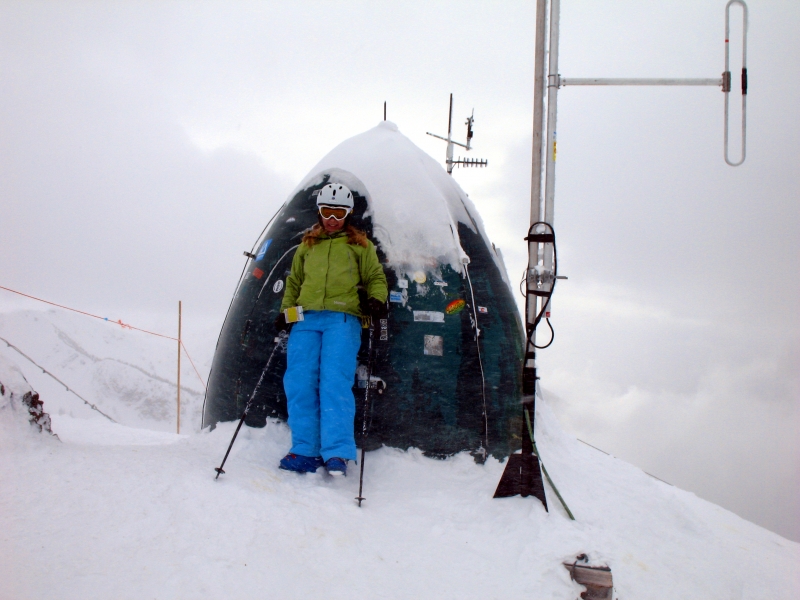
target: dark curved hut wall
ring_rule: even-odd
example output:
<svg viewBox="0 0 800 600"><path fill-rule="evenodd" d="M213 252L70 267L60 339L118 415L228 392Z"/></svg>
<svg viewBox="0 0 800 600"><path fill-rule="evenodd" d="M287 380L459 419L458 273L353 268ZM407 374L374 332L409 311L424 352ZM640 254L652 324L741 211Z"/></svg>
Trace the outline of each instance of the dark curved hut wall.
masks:
<svg viewBox="0 0 800 600"><path fill-rule="evenodd" d="M255 259L250 260L230 308L217 344L204 409L204 426L238 419L275 344L276 333L273 324L278 312L293 253L305 230L317 221L316 192L329 181L345 183L355 192L353 224L364 230L376 244L380 260L384 263L391 299L387 335L376 334L367 450L385 445L399 448L418 447L430 456L444 457L467 449L480 459L488 453L505 457L517 444L522 348L522 328L517 308L492 246L486 241L465 205L469 223L456 222L460 245L470 262L459 273L448 264L428 264L428 268L411 273L388 266L385 250L373 235L372 211L368 211L369 192L352 173L330 168L300 190L284 205L259 241ZM268 417L285 420L287 416L282 380L286 365L286 355L278 351L245 423L252 427L263 427ZM353 386L357 404L356 431L360 433L365 386L365 369L360 369ZM365 365L367 330L363 331L359 365Z"/></svg>

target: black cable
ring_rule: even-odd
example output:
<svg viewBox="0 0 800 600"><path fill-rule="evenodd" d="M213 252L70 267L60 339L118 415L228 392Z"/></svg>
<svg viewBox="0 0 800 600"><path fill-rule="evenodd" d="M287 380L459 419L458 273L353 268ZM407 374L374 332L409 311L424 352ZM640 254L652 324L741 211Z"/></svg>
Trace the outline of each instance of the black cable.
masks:
<svg viewBox="0 0 800 600"><path fill-rule="evenodd" d="M474 293L467 265L465 263L464 268L469 286L472 303L471 307L473 316L476 333L475 339L482 381L483 418L484 420L484 434L487 450L489 446L488 431L488 412L486 398L486 386L485 377L480 348L480 330L478 324L477 308L474 297Z"/></svg>
<svg viewBox="0 0 800 600"><path fill-rule="evenodd" d="M551 323L550 324L549 318L545 318L546 322L551 332L551 339L546 345L542 346L536 345L534 342L533 345L536 349L545 349L549 347L553 343L554 339L554 330Z"/></svg>

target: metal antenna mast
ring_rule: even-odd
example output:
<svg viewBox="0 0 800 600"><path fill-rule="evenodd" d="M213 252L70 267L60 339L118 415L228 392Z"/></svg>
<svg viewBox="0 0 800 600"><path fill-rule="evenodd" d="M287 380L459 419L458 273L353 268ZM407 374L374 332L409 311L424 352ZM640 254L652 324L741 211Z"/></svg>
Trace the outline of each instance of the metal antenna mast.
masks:
<svg viewBox="0 0 800 600"><path fill-rule="evenodd" d="M549 324L552 294L557 280L566 278L558 275L554 228L555 167L557 148L556 131L558 90L563 86L585 85L664 86L720 86L724 94L724 159L727 164L735 167L744 163L746 146L747 44L748 10L744 0L728 0L725 11L725 66L721 77L704 79L694 78L648 78L644 79L606 78L562 78L558 71L560 0L549 0L549 40L545 40L548 0L537 0L534 90L534 104L530 226L525 239L528 243L529 261L525 274L526 300L526 338L522 377L522 405L523 411L522 452L511 456L494 496L535 495L547 506L539 470L539 460L533 439L533 422L537 379L536 350L549 346L553 338L544 346L536 345L536 328L543 318ZM731 78L729 55L730 9L733 4L741 5L743 17L743 44L741 81L742 103L741 156L736 163L729 158L729 95L731 91ZM452 144L448 132L448 172L451 172ZM544 117L545 96L544 89L547 84L546 121ZM554 488L571 518L572 514ZM545 60L549 73L545 76ZM544 52L549 43L549 53Z"/></svg>
<svg viewBox="0 0 800 600"><path fill-rule="evenodd" d="M466 144L454 141L452 137L453 94L451 92L450 96L448 126L448 131L447 138L430 132L425 132L431 136L443 140L447 142L446 159L446 166L448 174L452 175L453 165L461 165L465 167L475 166L480 167L488 166L488 160L484 159L479 159L459 158L455 160L453 158L454 145L458 145L468 151L471 149L471 140L473 136L474 108L470 116L466 119L467 131Z"/></svg>
<svg viewBox="0 0 800 600"><path fill-rule="evenodd" d="M538 222L532 233L541 233L554 223L555 168L557 148L556 130L558 92L561 87L572 86L719 86L724 94L724 159L727 164L735 167L744 163L746 152L746 101L748 85L746 58L747 52L748 9L744 0L728 0L725 10L725 62L723 75L716 78L564 78L558 72L560 0L549 0L549 53L548 76L544 77L545 53L545 21L547 0L537 0L536 42L534 96L534 117L531 204L531 226ZM741 154L739 160L734 163L729 156L729 97L732 87L729 55L730 9L735 4L742 7L743 28L741 86L742 99ZM553 249L544 242L538 242L530 247L527 277L529 292L551 292L556 278L553 272ZM526 320L531 325L540 310L544 310L544 318L550 318L551 300L540 293L527 309ZM544 94L542 89L546 79L547 99L546 138L542 138L544 125L543 112ZM529 335L528 345L532 353L535 340L535 332Z"/></svg>

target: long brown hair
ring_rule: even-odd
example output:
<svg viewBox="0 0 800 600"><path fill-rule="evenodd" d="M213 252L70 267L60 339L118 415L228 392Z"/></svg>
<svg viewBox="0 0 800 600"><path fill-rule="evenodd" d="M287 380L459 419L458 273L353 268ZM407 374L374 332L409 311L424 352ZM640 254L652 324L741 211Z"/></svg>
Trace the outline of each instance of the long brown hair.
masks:
<svg viewBox="0 0 800 600"><path fill-rule="evenodd" d="M368 245L368 239L366 233L348 224L342 230L347 234L348 244L361 246L367 249ZM325 231L321 224L317 223L310 229L306 231L302 239L302 243L306 244L307 246L312 247L320 241L320 238Z"/></svg>

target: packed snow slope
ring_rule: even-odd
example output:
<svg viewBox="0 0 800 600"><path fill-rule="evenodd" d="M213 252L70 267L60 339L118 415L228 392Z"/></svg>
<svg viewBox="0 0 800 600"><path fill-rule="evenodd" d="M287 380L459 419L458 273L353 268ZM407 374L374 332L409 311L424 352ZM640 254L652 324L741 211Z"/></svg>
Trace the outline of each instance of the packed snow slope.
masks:
<svg viewBox="0 0 800 600"><path fill-rule="evenodd" d="M366 455L364 505L357 508L358 472L336 481L322 473L302 476L278 470L277 463L291 443L286 425L270 422L265 429L242 429L220 480L213 479L236 423L223 423L215 430L180 435L144 428L137 405L119 397L121 419L130 418L137 428L112 423L55 386L41 393L45 410L52 407L54 437L30 428L26 413L10 399L39 384L41 373L6 348L0 352L0 378L5 378L0 413L0 600L39 598L300 598L575 599L583 588L572 582L561 563L585 552L593 565L606 564L612 568L616 599L786 599L800 596L800 546L583 444L563 432L545 401L537 402L536 435L542 458L577 520L571 522L548 486L549 513L533 498L491 499L504 465L493 459L479 466L466 454L443 460L425 458L416 450L381 449ZM3 315L0 332L5 338L16 325L17 344L50 356L33 356L66 380L86 369L95 374L99 362L87 359L73 343L95 358L123 354L126 362L109 360L100 373L152 372L160 377L160 361L173 365L168 351L142 347L140 334L126 331L124 337L90 340L75 317L38 312L37 328L22 327L33 312ZM47 325L59 324L71 341L49 347ZM153 399L149 379L129 391ZM84 391L88 400L99 403L100 387ZM103 396L104 408L111 410L112 395ZM112 333L114 325L97 323Z"/></svg>

